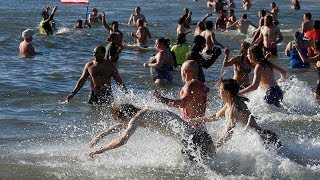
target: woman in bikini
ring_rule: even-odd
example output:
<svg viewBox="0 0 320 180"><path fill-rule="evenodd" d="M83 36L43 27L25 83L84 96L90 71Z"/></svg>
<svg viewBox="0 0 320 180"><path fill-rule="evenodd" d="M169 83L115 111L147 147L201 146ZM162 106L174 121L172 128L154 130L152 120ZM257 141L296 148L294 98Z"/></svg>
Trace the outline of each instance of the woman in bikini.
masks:
<svg viewBox="0 0 320 180"><path fill-rule="evenodd" d="M251 73L251 66L249 61L247 57L247 51L250 46L250 43L246 42L242 42L241 44L240 51L239 55L231 58L230 60L229 58L230 50L227 48L225 48L224 53L225 51L225 56L223 64L223 67L233 66L234 68L234 74L233 79L235 79L238 83L239 84L241 89L242 89L250 85L249 76L250 71Z"/></svg>

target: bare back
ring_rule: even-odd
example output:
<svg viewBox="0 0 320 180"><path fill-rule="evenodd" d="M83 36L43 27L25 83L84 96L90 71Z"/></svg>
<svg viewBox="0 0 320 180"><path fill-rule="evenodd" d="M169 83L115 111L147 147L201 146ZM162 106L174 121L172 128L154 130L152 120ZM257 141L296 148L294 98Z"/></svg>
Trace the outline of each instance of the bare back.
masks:
<svg viewBox="0 0 320 180"><path fill-rule="evenodd" d="M267 90L271 87L278 86L278 85L275 79L273 70L269 67L263 67L262 65L258 64L255 67L254 71L256 77L260 77L260 81L259 85L262 89L266 91Z"/></svg>
<svg viewBox="0 0 320 180"><path fill-rule="evenodd" d="M207 92L203 83L198 80L193 79L189 82L185 84L185 86L181 89L180 94L181 99L186 98L188 98L188 103L185 108L181 108L182 113L183 112L185 120L186 119L200 117L204 116L205 114L206 108Z"/></svg>
<svg viewBox="0 0 320 180"><path fill-rule="evenodd" d="M150 33L148 28L143 26L144 27L139 27L136 33L137 37L138 37L137 39L137 43L140 44L147 44L147 39L150 38Z"/></svg>

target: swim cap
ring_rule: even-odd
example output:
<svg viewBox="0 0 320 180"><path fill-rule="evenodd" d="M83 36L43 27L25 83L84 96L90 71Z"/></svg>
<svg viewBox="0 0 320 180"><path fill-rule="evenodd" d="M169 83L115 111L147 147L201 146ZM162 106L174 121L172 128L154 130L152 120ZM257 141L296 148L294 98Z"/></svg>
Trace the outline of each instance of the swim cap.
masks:
<svg viewBox="0 0 320 180"><path fill-rule="evenodd" d="M22 37L25 38L31 38L34 33L35 32L31 29L27 29L22 32Z"/></svg>

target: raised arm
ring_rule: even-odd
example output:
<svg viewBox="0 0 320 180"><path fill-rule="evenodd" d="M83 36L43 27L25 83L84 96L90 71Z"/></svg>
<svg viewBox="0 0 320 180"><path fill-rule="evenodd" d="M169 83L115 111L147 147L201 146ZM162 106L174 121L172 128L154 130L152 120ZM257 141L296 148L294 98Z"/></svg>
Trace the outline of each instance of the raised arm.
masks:
<svg viewBox="0 0 320 180"><path fill-rule="evenodd" d="M106 22L105 18L105 14L103 11L102 16L102 21L101 21L104 27L109 31L113 30L112 29Z"/></svg>
<svg viewBox="0 0 320 180"><path fill-rule="evenodd" d="M280 79L277 80L277 82L281 82L285 80L286 78L286 71L280 67L274 64L273 63L272 68L273 70L277 71L280 75Z"/></svg>
<svg viewBox="0 0 320 180"><path fill-rule="evenodd" d="M236 57L232 57L229 61L229 58L230 50L227 48L224 49L225 55L224 61L223 63L223 67L226 67L231 66L235 64L238 58L238 56Z"/></svg>
<svg viewBox="0 0 320 180"><path fill-rule="evenodd" d="M103 138L110 134L112 134L118 132L119 132L119 130L123 127L122 124L119 123L109 128L105 131L101 133L92 140L90 144L90 148L92 148Z"/></svg>

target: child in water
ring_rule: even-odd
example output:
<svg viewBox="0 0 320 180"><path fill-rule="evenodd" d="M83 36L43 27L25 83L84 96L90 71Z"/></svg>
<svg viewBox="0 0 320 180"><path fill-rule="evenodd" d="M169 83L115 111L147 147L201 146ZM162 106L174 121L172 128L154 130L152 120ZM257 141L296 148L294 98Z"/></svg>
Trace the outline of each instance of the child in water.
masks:
<svg viewBox="0 0 320 180"><path fill-rule="evenodd" d="M239 90L240 88L236 80L232 79L222 79L218 84L219 86L220 98L224 101L225 105L217 112L209 116L205 117L190 119L191 122L200 122L205 123L203 122L218 121L221 117L225 117L227 121L226 127L223 135L218 141L216 145L217 148L223 145L226 141L230 139L233 133L235 126L240 124L246 128L249 127L255 130L259 134L262 141L264 145L268 148L273 144L277 148L282 146L275 133L269 130L263 129L259 126L255 120L256 118L252 116L245 102L250 100L239 95Z"/></svg>

